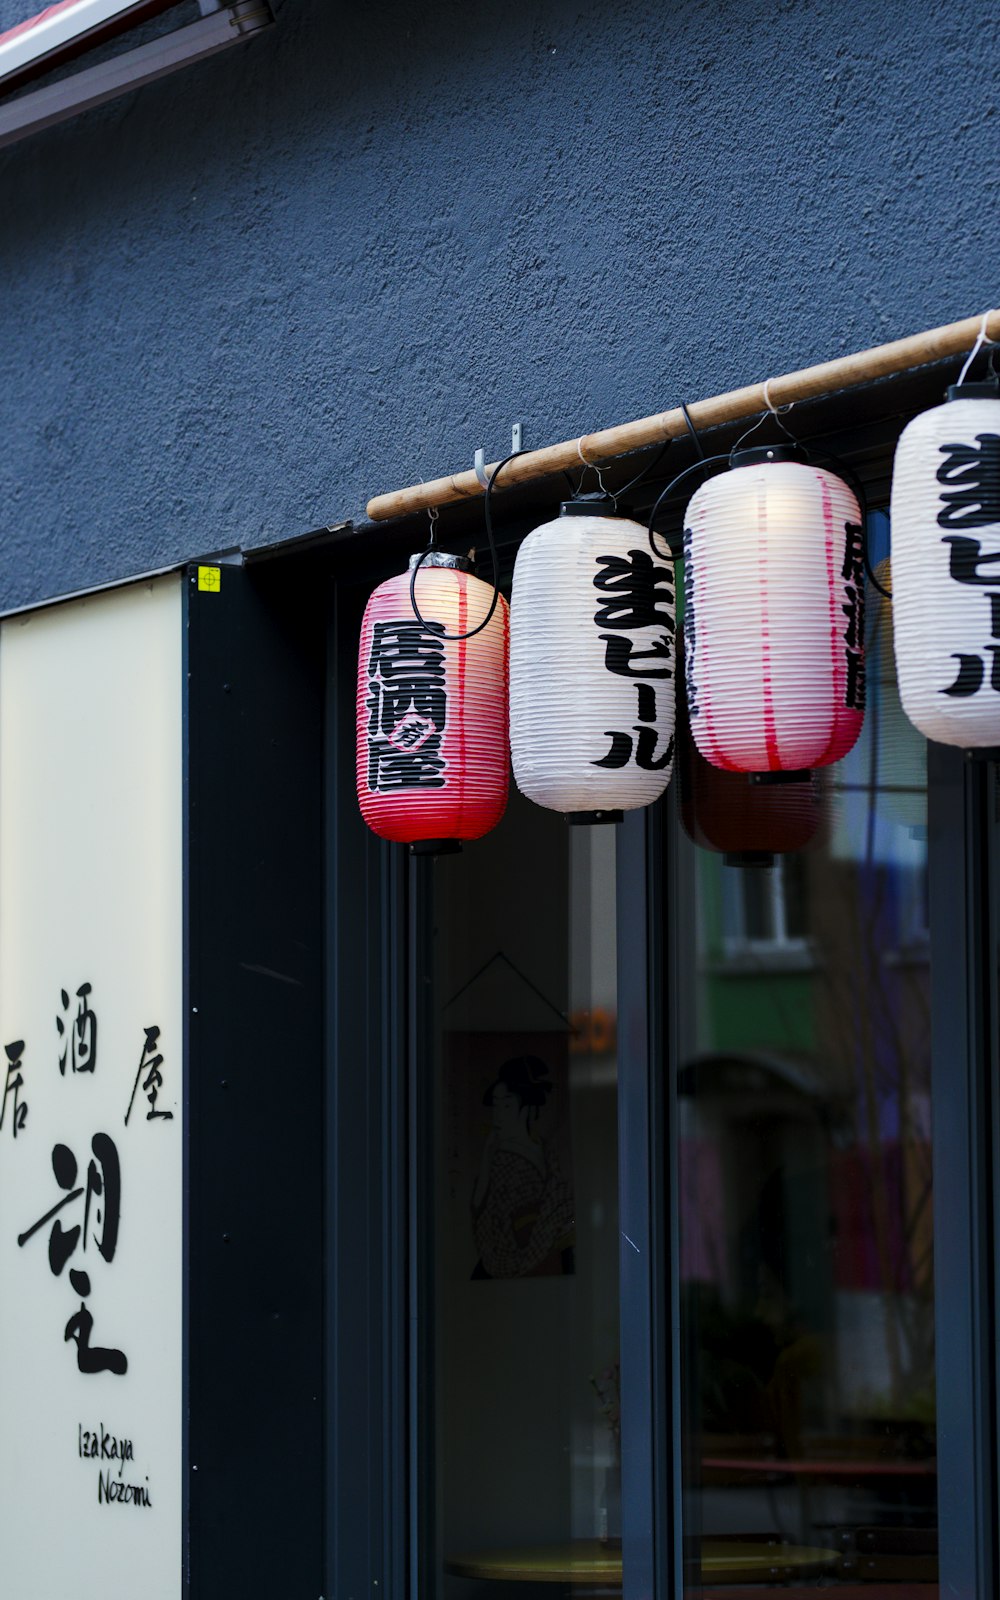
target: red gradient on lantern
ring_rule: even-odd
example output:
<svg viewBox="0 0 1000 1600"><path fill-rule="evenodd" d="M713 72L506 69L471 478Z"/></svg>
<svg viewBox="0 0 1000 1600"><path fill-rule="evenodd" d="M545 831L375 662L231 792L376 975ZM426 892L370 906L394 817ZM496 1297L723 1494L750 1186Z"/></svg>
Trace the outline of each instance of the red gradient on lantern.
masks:
<svg viewBox="0 0 1000 1600"><path fill-rule="evenodd" d="M409 572L383 582L368 601L361 629L357 702L357 791L363 819L378 836L404 844L436 839L473 840L490 831L505 813L508 784L508 690L509 624L507 603L501 595L489 625L471 639L450 642L419 623L411 608ZM421 567L417 580L417 600L425 622L440 624L446 636L466 632L484 620L493 596L492 587L466 572L451 567Z"/></svg>
<svg viewBox="0 0 1000 1600"><path fill-rule="evenodd" d="M855 743L863 722L863 612L864 582L858 538L861 514L853 493L835 474L794 461L773 461L738 466L703 485L692 498L686 517L686 581L695 602L695 627L685 625L690 649L689 680L696 710L691 720L693 738L708 762L724 771L798 771L838 761Z"/></svg>

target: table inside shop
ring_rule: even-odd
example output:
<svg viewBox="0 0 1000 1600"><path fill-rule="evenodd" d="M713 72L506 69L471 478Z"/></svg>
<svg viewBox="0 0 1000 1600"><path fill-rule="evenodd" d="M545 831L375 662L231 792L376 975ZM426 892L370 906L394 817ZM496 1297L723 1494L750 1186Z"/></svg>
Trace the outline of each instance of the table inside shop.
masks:
<svg viewBox="0 0 1000 1600"><path fill-rule="evenodd" d="M508 1582L558 1583L614 1591L622 1585L622 1554L620 1544L581 1539L559 1543L520 1546L448 1556L444 1564L446 1573L467 1578ZM828 1549L737 1539L706 1538L701 1543L701 1583L760 1583L770 1577L783 1583L791 1578L813 1576L833 1568L841 1561L838 1552Z"/></svg>
<svg viewBox="0 0 1000 1600"><path fill-rule="evenodd" d="M739 1477L755 1479L763 1475L772 1477L783 1476L819 1483L853 1484L868 1479L886 1480L923 1479L933 1478L937 1471L936 1459L912 1460L873 1457L857 1459L822 1457L799 1459L716 1456L705 1456L700 1459L703 1472L726 1473L729 1484Z"/></svg>
<svg viewBox="0 0 1000 1600"><path fill-rule="evenodd" d="M905 1583L892 1583L891 1589L881 1590L870 1583L838 1585L828 1590L819 1589L815 1586L784 1585L774 1593L782 1600L817 1600L818 1595L828 1593L831 1600L877 1600L880 1593L891 1596L891 1600L939 1600L939 1587L937 1583ZM697 1600L745 1600L740 1589L726 1586L697 1590ZM761 1591L762 1598L768 1591Z"/></svg>

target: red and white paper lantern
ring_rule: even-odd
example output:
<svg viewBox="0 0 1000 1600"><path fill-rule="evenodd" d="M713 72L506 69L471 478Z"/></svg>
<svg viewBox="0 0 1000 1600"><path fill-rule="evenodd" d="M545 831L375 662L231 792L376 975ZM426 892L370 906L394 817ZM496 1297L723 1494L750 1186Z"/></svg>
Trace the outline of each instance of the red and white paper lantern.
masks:
<svg viewBox="0 0 1000 1600"><path fill-rule="evenodd" d="M477 579L465 559L434 552L421 563L415 590L424 625L413 615L408 572L387 580L372 594L365 611L360 638L357 707L357 790L362 814L369 827L383 839L411 843L475 840L493 828L505 812L509 774L507 696L509 621L507 604L501 595L489 624L472 638L451 642L441 636L467 633L485 619L493 597L493 587Z"/></svg>
<svg viewBox="0 0 1000 1600"><path fill-rule="evenodd" d="M896 665L902 706L911 722L929 739L966 748L1000 747L1000 398L994 385L972 384L949 389L948 402L913 419L902 432L895 456L891 498L891 563Z"/></svg>
<svg viewBox="0 0 1000 1600"><path fill-rule="evenodd" d="M792 452L781 447L738 452L730 470L703 484L692 498L685 519L685 649L688 707L693 738L705 759L720 769L759 772L800 771L836 762L851 748L861 731L864 709L864 582L861 511L850 488L832 473L796 460Z"/></svg>
<svg viewBox="0 0 1000 1600"><path fill-rule="evenodd" d="M724 855L731 865L771 864L777 855L800 851L819 841L823 834L824 814L820 775L811 771L795 782L760 782L750 773L722 770L706 761L692 739L684 695L679 696L677 708L677 763L681 822L686 835L700 848ZM679 672L683 673L683 647L679 653Z"/></svg>
<svg viewBox="0 0 1000 1600"><path fill-rule="evenodd" d="M534 803L584 821L652 803L669 783L673 757L675 642L674 573L671 565L651 556L645 527L614 515L614 503L602 496L581 496L562 505L560 516L529 533L516 557L511 604L511 749L517 786Z"/></svg>
<svg viewBox="0 0 1000 1600"><path fill-rule="evenodd" d="M820 779L813 771L799 781L779 784L755 782L750 774L724 771L706 762L691 739L680 738L679 768L682 823L686 834L700 848L722 854L738 865L772 860L777 855L800 851L815 843L821 835L823 815Z"/></svg>

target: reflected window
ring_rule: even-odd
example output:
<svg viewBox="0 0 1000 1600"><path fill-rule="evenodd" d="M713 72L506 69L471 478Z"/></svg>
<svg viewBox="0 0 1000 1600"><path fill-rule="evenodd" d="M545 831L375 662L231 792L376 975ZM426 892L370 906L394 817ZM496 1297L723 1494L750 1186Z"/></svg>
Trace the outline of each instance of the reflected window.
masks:
<svg viewBox="0 0 1000 1600"><path fill-rule="evenodd" d="M621 1590L621 1428L619 1364L615 828L574 826L513 794L502 826L460 855L440 858L432 867L435 935L433 1060L435 1113L434 1322L434 1428L437 1462L437 1541L435 1593L448 1597L546 1593Z"/></svg>
<svg viewBox="0 0 1000 1600"><path fill-rule="evenodd" d="M874 1600L937 1596L936 1434L931 1162L930 953L927 908L926 746L903 716L895 686L890 609L873 607L869 653L870 713L856 750L824 776L824 822L809 847L775 858L774 866L738 865L679 836L679 926L688 918L701 930L696 943L679 942L674 1018L678 1071L684 1502L688 1595L864 1590ZM797 949L809 960L780 960Z"/></svg>
<svg viewBox="0 0 1000 1600"><path fill-rule="evenodd" d="M723 932L724 947L727 955L757 954L762 955L806 951L808 926L806 907L807 878L800 855L776 856L765 865L748 866L741 871L724 874L722 878Z"/></svg>

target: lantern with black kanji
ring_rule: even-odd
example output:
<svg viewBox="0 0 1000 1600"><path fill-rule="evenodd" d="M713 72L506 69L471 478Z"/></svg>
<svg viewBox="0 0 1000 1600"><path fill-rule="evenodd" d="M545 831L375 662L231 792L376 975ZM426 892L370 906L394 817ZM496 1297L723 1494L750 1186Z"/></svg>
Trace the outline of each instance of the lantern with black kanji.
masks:
<svg viewBox="0 0 1000 1600"><path fill-rule="evenodd" d="M1000 747L1000 396L994 382L950 387L946 403L913 419L902 432L895 455L891 499L891 563L896 662L901 703L911 722L929 739L966 748Z"/></svg>
<svg viewBox="0 0 1000 1600"><path fill-rule="evenodd" d="M357 790L364 821L381 837L432 851L484 836L500 819L506 806L509 767L507 705L509 622L506 602L500 595L491 620L475 636L451 641L447 636L469 633L485 620L493 598L493 587L474 577L469 560L435 552L423 558L415 585L422 622L412 608L409 572L387 580L370 597L361 628L357 705Z"/></svg>
<svg viewBox="0 0 1000 1600"><path fill-rule="evenodd" d="M861 729L864 710L864 578L861 511L852 490L833 473L805 463L795 447L777 446L736 451L729 470L703 484L691 499L685 518L685 652L688 707L693 738L706 761L724 770L781 773L804 771L837 761L852 747Z"/></svg>
<svg viewBox="0 0 1000 1600"><path fill-rule="evenodd" d="M530 532L516 557L511 604L511 747L515 780L528 799L577 821L601 821L656 800L669 782L673 757L675 627L673 565L651 555L645 527L615 515L614 502L602 495L580 495L562 505L559 517Z"/></svg>

